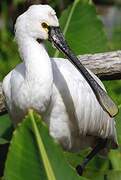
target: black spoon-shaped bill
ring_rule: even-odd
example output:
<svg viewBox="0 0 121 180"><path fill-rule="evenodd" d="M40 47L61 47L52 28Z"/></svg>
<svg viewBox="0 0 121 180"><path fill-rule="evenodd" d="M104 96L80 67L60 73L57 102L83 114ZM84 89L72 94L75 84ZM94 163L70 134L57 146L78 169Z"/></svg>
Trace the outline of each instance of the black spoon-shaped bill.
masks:
<svg viewBox="0 0 121 180"><path fill-rule="evenodd" d="M72 64L75 66L84 77L89 84L93 91L98 101L102 107L110 116L110 117L114 117L118 112L118 108L111 98L108 95L95 80L87 70L81 63L74 53L72 52L65 39L60 29L60 27L49 27L49 41L51 41L57 49L64 53Z"/></svg>

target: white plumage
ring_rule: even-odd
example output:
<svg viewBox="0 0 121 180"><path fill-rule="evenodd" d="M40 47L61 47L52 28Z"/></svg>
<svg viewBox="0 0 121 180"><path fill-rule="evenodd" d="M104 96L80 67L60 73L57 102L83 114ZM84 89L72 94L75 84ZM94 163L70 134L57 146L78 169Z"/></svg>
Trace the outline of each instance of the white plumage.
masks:
<svg viewBox="0 0 121 180"><path fill-rule="evenodd" d="M71 151L76 151L87 146L91 146L93 147L99 137L104 138L102 139L108 138L112 142L112 149L117 143L116 131L114 119L110 117L102 108L98 102L91 88L85 79L73 65L66 59L54 58L50 58L44 46L44 42L38 43L37 39L43 40L48 38L48 34L47 29L45 29L40 25L44 22L51 26L58 26L58 21L54 10L50 6L44 5L33 5L23 14L17 19L15 36L18 44L20 56L24 62L20 64L8 74L5 78L3 82L3 88L9 113L15 125L23 119L29 108L32 108L39 112L42 116L44 120L48 123L49 127L50 134L58 140L62 145L64 149ZM101 86L104 90L104 87L100 80L91 72L90 73L94 78Z"/></svg>

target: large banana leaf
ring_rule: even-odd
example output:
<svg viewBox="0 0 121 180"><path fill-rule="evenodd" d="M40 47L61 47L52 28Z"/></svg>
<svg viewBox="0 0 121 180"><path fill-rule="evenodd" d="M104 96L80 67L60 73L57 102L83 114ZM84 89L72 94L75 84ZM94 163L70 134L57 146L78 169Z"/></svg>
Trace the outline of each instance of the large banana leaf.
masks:
<svg viewBox="0 0 121 180"><path fill-rule="evenodd" d="M105 34L103 25L96 13L96 11L95 7L91 2L90 0L75 0L72 6L70 6L62 12L60 19L59 18L60 25L67 40L70 46L75 52L77 55L82 54L89 53L104 52L109 50L108 48L108 44L107 39ZM51 56L55 55L56 57L58 56L58 52L57 51L53 51L51 47L49 45L49 52L51 55Z"/></svg>
<svg viewBox="0 0 121 180"><path fill-rule="evenodd" d="M14 133L9 150L5 168L4 176L5 180L42 180L47 180L45 179L52 180L63 180L61 179L71 180L86 179L78 176L75 170L70 167L64 158L64 157L63 153L57 142L56 143L50 135L49 135L47 127L45 124L38 115L34 114L32 110L30 110L28 115L23 122L18 127Z"/></svg>

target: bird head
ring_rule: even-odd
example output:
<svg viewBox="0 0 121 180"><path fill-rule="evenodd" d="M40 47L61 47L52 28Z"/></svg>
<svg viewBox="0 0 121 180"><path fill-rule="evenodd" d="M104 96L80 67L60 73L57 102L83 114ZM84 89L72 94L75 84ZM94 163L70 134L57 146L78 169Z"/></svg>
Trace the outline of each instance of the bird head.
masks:
<svg viewBox="0 0 121 180"><path fill-rule="evenodd" d="M15 26L15 35L16 37L20 35L28 36L35 39L39 39L44 40L48 39L49 27L55 26L54 27L60 26L58 20L56 16L56 12L48 5L31 5L28 10L17 18Z"/></svg>

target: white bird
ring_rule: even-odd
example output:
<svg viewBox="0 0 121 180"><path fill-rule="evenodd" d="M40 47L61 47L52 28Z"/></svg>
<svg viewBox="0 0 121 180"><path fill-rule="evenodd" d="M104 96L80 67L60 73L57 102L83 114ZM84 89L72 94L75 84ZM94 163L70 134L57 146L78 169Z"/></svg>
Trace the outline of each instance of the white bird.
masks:
<svg viewBox="0 0 121 180"><path fill-rule="evenodd" d="M21 121L27 113L28 109L31 108L35 109L43 118L49 126L49 131L52 136L57 139L65 150L72 151L78 151L83 148L90 146L91 147L95 147L90 154L84 161L82 165L77 167L77 171L81 174L81 167L83 169L89 160L99 151L104 148L107 149L110 143L110 148L117 148L117 137L114 119L111 117L117 113L117 109L105 92L105 88L101 82L93 73L81 66L82 66L68 47L59 29L59 23L54 10L48 5L32 5L27 11L18 17L15 26L15 38L17 42L21 58L23 62L15 67L4 79L3 84L3 89L5 96L9 114L15 126ZM50 58L44 46L44 40L49 39L57 47L66 54L72 63L66 59L60 58ZM82 74L78 72L82 70Z"/></svg>

